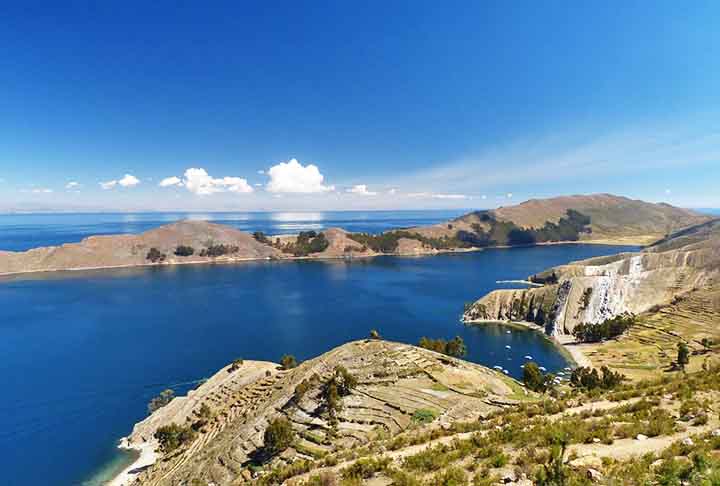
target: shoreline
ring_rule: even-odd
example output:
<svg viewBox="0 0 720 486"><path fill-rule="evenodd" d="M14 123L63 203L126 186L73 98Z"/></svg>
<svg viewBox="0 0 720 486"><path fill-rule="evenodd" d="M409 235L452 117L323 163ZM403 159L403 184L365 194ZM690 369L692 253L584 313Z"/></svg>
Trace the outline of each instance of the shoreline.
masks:
<svg viewBox="0 0 720 486"><path fill-rule="evenodd" d="M109 481L105 483L105 486L129 486L143 470L155 463L157 459L156 445L150 442L145 442L135 445L129 444L129 438L125 437L120 440L118 448L121 449L134 451L138 453L138 457L123 469Z"/></svg>
<svg viewBox="0 0 720 486"><path fill-rule="evenodd" d="M365 259L388 256L397 257L427 257L441 255L470 253L483 251L491 249L502 249L525 248L572 244L592 244L610 246L641 246L619 241L615 242L595 240L597 241L579 241L545 242L528 245L521 245L511 246L503 245L484 247L458 248L407 253L378 253L362 255L355 255L348 257L344 255L308 256L291 256L275 258L271 257L234 257L212 260L197 260L154 263L136 263L116 265L89 266L66 268L26 270L10 272L0 272L0 278L13 276L45 273L76 272L106 270L148 267L166 267L184 265L202 265L225 264L255 262L310 261L327 261Z"/></svg>
<svg viewBox="0 0 720 486"><path fill-rule="evenodd" d="M592 362L588 356L579 348L580 344L570 335L554 336L548 335L545 331L544 327L534 323L525 321L508 321L486 320L468 320L462 319L464 325L472 325L497 324L513 328L519 328L533 331L541 334L558 348L563 356L567 359L576 367L592 367Z"/></svg>

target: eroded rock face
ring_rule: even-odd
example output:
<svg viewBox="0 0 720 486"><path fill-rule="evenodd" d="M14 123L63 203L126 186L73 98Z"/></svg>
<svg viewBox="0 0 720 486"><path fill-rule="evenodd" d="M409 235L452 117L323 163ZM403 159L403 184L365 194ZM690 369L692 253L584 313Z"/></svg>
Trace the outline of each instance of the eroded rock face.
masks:
<svg viewBox="0 0 720 486"><path fill-rule="evenodd" d="M692 238L684 236L638 253L629 253L585 260L554 268L534 277L540 280L553 282L542 287L522 290L500 290L492 292L472 305L464 315L466 321L490 320L505 321L528 321L543 325L550 334L570 333L579 322L595 324L624 313L640 314L656 306L667 304L676 296L714 283L720 274L720 224L700 228Z"/></svg>
<svg viewBox="0 0 720 486"><path fill-rule="evenodd" d="M137 484L171 485L194 479L200 479L220 485L252 482L249 461L262 451L264 432L273 418L284 417L289 420L297 436L296 445L271 460L270 465L278 465L300 459L309 459L367 443L379 435L388 436L407 429L413 422L413 414L419 410L431 411L436 417L436 423L475 419L498 409L500 404L515 403L515 394L519 388L510 378L481 366L408 345L378 340L350 342L286 372L269 363L245 362L237 370L223 369L187 398L178 398L136 426L129 440L135 445L150 439L157 428L170 423L190 424L197 420L199 408L206 404L212 412L212 418L201 428L193 442L168 455L140 475ZM343 367L359 382L349 395L340 398L342 406L335 423L329 418L323 387L333 375L338 365ZM295 393L301 383L308 385L303 393Z"/></svg>

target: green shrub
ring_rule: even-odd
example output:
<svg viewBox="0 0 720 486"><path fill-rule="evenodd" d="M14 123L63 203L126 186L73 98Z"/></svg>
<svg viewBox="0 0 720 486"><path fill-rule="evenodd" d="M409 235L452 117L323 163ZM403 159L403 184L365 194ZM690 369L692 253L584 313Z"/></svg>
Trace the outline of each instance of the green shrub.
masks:
<svg viewBox="0 0 720 486"><path fill-rule="evenodd" d="M272 456L286 449L292 445L295 439L295 433L289 421L284 416L271 421L264 433L264 449L267 454Z"/></svg>
<svg viewBox="0 0 720 486"><path fill-rule="evenodd" d="M161 450L165 453L169 453L177 449L183 445L193 440L195 433L190 427L185 427L174 423L169 425L163 426L157 429L154 436L159 442Z"/></svg>
<svg viewBox="0 0 720 486"><path fill-rule="evenodd" d="M424 424L430 423L435 420L436 414L434 411L426 409L417 409L412 416L412 420L417 423Z"/></svg>

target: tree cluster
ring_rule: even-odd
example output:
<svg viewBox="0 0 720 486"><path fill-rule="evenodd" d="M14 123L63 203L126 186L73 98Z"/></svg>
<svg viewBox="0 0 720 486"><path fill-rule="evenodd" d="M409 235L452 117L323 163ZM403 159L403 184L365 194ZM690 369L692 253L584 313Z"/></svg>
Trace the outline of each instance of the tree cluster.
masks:
<svg viewBox="0 0 720 486"><path fill-rule="evenodd" d="M589 390L599 389L608 390L612 389L620 385L625 378L621 373L612 371L606 366L602 366L599 374L597 369L586 367L581 367L574 369L571 375L570 382L574 387Z"/></svg>
<svg viewBox="0 0 720 486"><path fill-rule="evenodd" d="M284 370L288 370L297 367L298 363L296 359L293 355L283 355L280 361L281 366Z"/></svg>
<svg viewBox="0 0 720 486"><path fill-rule="evenodd" d="M152 262L152 263L156 263L164 261L166 258L166 254L160 252L157 248L153 247L147 252L146 259Z"/></svg>
<svg viewBox="0 0 720 486"><path fill-rule="evenodd" d="M256 231L252 233L255 240L261 243L268 244L268 245L272 244L272 243L262 231Z"/></svg>
<svg viewBox="0 0 720 486"><path fill-rule="evenodd" d="M192 256L194 253L194 248L190 246L180 245L179 246L178 245L173 253L177 256L183 257Z"/></svg>
<svg viewBox="0 0 720 486"><path fill-rule="evenodd" d="M418 346L423 348L441 353L450 356L459 358L464 357L467 353L467 348L462 337L457 336L449 341L442 339L435 339L423 337L419 341Z"/></svg>
<svg viewBox="0 0 720 486"><path fill-rule="evenodd" d="M582 323L576 326L573 330L573 335L578 341L585 342L598 342L616 337L622 334L635 324L636 320L635 316L628 314L621 315L607 319L603 322L598 324Z"/></svg>
<svg viewBox="0 0 720 486"><path fill-rule="evenodd" d="M217 257L236 253L239 251L239 247L234 245L212 244L201 250L199 254L202 257Z"/></svg>
<svg viewBox="0 0 720 486"><path fill-rule="evenodd" d="M304 232L300 232L297 237L295 243L289 244L283 247L282 251L286 253L290 253L297 257L306 256L315 253L319 253L328 248L329 242L323 232L317 233L314 231L308 231Z"/></svg>

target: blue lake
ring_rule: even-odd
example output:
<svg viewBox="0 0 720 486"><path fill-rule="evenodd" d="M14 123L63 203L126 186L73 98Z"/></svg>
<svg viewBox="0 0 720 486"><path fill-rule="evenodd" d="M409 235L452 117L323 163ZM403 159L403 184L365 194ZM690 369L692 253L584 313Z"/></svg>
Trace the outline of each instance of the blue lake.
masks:
<svg viewBox="0 0 720 486"><path fill-rule="evenodd" d="M365 337L375 327L385 338L415 344L421 336L452 338L460 334L469 348L467 359L490 366L500 365L519 377L524 355L529 354L551 371L567 365L552 343L534 332L513 330L510 334L501 326L465 327L458 322L464 304L502 285L495 281L524 278L547 267L579 259L635 249L594 245L561 245L530 248L494 249L474 253L418 258L386 257L350 262L272 262L43 274L0 279L0 388L4 393L0 415L0 461L4 485L84 485L103 467L119 457L115 442L130 431L133 424L145 416L148 400L168 386L183 394L193 381L209 376L234 358L277 360L286 352L303 359L314 357L346 341ZM62 238L46 227L44 239Z"/></svg>

